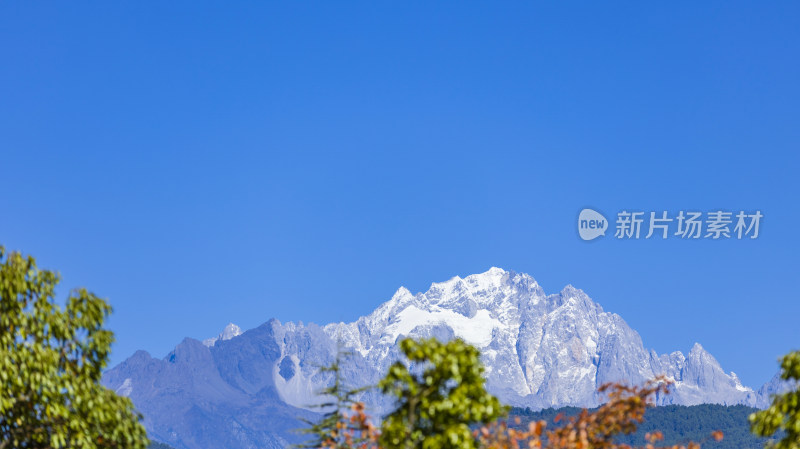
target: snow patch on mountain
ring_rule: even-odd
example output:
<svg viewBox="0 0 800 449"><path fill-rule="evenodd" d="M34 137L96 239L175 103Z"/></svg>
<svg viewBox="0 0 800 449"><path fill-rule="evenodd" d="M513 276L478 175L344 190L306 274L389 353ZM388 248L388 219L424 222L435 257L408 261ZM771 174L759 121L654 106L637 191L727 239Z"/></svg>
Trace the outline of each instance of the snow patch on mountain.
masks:
<svg viewBox="0 0 800 449"><path fill-rule="evenodd" d="M115 393L121 396L126 397L130 396L133 390L132 383L132 378L126 378L123 382L115 391Z"/></svg>
<svg viewBox="0 0 800 449"><path fill-rule="evenodd" d="M487 310L476 311L472 317L465 316L456 312L435 307L434 311L422 310L414 306L409 306L398 313L396 320L385 329L387 341L394 342L402 335L410 335L416 328L426 325L444 325L452 329L455 336L480 348L487 346L491 341L493 329L504 325L497 319L492 317Z"/></svg>

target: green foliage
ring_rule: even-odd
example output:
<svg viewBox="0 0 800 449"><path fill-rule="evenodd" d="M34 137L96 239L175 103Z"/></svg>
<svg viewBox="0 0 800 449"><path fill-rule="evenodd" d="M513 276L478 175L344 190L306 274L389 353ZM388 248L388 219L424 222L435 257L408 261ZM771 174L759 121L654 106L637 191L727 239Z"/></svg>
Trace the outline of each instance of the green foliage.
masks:
<svg viewBox="0 0 800 449"><path fill-rule="evenodd" d="M663 444L667 446L678 444L686 444L691 441L706 442L701 447L712 449L755 449L762 448L765 440L757 437L749 432L748 415L757 410L743 405L729 406L713 404L702 404L693 406L670 405L648 408L645 414L645 419L633 434L616 436L616 441L634 446L643 446L646 442L646 434L661 430L664 435ZM556 409L551 408L533 412L529 409L514 408L510 413L511 417L521 417L521 428L526 427L528 422L543 420L548 422L548 428L558 427L559 423L554 423L554 418L560 414L571 416L577 415L581 410L572 406ZM724 434L724 439L718 442L709 440L709 434L720 429Z"/></svg>
<svg viewBox="0 0 800 449"><path fill-rule="evenodd" d="M293 446L299 449L304 448L308 449L325 447L334 448L348 448L360 443L360 439L353 440L344 438L345 435L352 435L357 429L351 428L347 412L356 404L355 397L365 389L348 389L345 385L341 371L341 362L350 354L340 349L337 353L336 359L330 366L322 367L319 371L333 373L334 380L331 386L320 391L319 395L330 399L330 401L314 406L322 410L327 410L323 415L322 419L317 422L302 420L309 426L299 432L311 435L311 439L303 444ZM347 430L354 431L347 434Z"/></svg>
<svg viewBox="0 0 800 449"><path fill-rule="evenodd" d="M0 247L0 448L116 448L145 449L149 441L130 400L119 396L98 384L107 361L114 334L101 326L112 309L107 303L85 289L77 289L70 294L63 309L56 304L54 298L59 276L54 272L38 269L33 258L12 251L6 258L4 248Z"/></svg>
<svg viewBox="0 0 800 449"><path fill-rule="evenodd" d="M750 416L751 430L757 435L768 437L775 435L779 431L783 431L783 436L780 440L770 442L767 446L776 449L800 449L800 351L795 351L784 356L781 363L781 378L788 381L794 381L795 389L773 397L771 406L765 410L754 413Z"/></svg>
<svg viewBox="0 0 800 449"><path fill-rule="evenodd" d="M413 366L411 371L401 361L393 364L379 386L384 393L396 397L398 401L397 409L386 417L382 425L380 446L385 449L415 448L430 449L475 449L476 442L470 429L471 425L488 423L505 414L506 408L501 405L498 399L487 392L484 387L483 368L477 349L457 339L445 344L433 339L418 342L406 338L400 344L401 350Z"/></svg>

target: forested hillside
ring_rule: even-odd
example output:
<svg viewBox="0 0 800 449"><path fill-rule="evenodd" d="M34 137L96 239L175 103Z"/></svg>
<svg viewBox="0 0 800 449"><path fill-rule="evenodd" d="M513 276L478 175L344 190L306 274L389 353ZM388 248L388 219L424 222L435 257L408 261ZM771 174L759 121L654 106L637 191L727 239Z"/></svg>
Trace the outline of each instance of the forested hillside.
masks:
<svg viewBox="0 0 800 449"><path fill-rule="evenodd" d="M747 416L757 409L740 405L730 406L711 404L703 404L694 406L680 406L676 405L662 406L649 409L645 416L645 422L641 424L637 433L620 438L620 442L638 445L645 445L645 433L658 430L663 431L665 439L662 443L668 445L693 441L704 443L703 447L718 449L754 449L763 448L765 440L750 434ZM579 408L567 407L558 409L547 409L535 412L528 409L513 408L511 412L511 417L520 416L523 425L532 420L546 420L549 426L558 426L553 420L561 412L568 416L580 412ZM719 442L715 442L708 437L715 430L722 430L725 438Z"/></svg>

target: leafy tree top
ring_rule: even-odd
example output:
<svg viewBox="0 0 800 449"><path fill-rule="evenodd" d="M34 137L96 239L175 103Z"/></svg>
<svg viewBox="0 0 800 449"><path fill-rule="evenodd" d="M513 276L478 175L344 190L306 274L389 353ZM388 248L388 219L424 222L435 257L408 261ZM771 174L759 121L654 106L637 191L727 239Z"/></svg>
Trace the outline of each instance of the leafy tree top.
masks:
<svg viewBox="0 0 800 449"><path fill-rule="evenodd" d="M507 410L498 399L486 391L479 351L474 347L460 340L443 343L433 339L418 341L404 339L400 344L400 349L412 365L411 369L401 362L393 364L379 386L384 393L394 396L398 402L396 410L387 416L382 425L381 446L387 449L414 448L435 449L474 449L477 441L472 436L471 425L488 423L505 414Z"/></svg>
<svg viewBox="0 0 800 449"><path fill-rule="evenodd" d="M769 408L750 415L751 430L758 435L768 437L775 435L778 431L783 431L783 438L777 441L768 442L767 446L773 449L800 449L800 351L795 351L784 356L781 362L781 378L791 383L794 388L782 394L775 395Z"/></svg>
<svg viewBox="0 0 800 449"><path fill-rule="evenodd" d="M0 246L0 448L78 448L82 449L111 448L145 449L148 444L145 430L130 400L119 396L99 384L103 369L107 363L113 336L112 332L102 327L112 308L103 300L82 287L71 292L63 309L55 301L55 289L60 279L57 273L37 268L34 258L15 252L8 253Z"/></svg>

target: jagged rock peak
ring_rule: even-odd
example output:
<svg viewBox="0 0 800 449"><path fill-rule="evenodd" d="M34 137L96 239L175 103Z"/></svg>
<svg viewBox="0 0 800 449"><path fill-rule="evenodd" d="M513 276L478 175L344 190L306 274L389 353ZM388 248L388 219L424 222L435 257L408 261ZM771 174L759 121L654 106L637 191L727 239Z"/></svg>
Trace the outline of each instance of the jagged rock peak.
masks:
<svg viewBox="0 0 800 449"><path fill-rule="evenodd" d="M233 323L228 323L224 328L221 333L214 337L203 340L203 344L208 347L214 346L217 341L226 341L238 336L242 334L242 331L240 327Z"/></svg>

